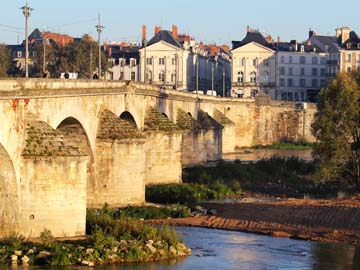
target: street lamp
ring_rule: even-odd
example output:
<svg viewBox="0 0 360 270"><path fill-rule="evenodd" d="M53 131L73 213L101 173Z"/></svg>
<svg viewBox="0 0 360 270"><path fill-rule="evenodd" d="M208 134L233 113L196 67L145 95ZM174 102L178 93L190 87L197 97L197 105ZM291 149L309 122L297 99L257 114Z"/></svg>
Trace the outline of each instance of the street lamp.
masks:
<svg viewBox="0 0 360 270"><path fill-rule="evenodd" d="M25 77L27 78L29 77L28 68L28 53L29 55L28 49L29 51L28 44L28 19L30 16L32 10L35 10L30 7L29 7L27 2L26 1L26 5L19 9L21 9L23 13L23 14L25 17L25 54Z"/></svg>
<svg viewBox="0 0 360 270"><path fill-rule="evenodd" d="M101 33L104 28L105 27L100 24L100 13L98 16L98 25L96 27L98 34L98 47L99 45L98 52L99 56L97 57L99 57L98 62L98 78L101 79Z"/></svg>

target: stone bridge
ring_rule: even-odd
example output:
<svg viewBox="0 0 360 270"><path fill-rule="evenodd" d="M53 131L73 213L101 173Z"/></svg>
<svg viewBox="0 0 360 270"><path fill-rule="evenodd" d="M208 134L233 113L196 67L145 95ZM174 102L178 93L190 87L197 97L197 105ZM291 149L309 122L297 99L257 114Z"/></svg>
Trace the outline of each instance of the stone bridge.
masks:
<svg viewBox="0 0 360 270"><path fill-rule="evenodd" d="M182 167L195 165L222 158L222 154L233 152L238 148L258 144L269 144L284 138L294 140L302 137L312 142L311 127L316 107L312 104L300 110L292 103L272 101L265 95L254 99L240 99L220 98L174 91L160 90L156 87L137 83L102 81L23 79L14 80L2 79L0 83L0 171L0 237L15 231L30 237L37 237L44 228L50 229L55 237L70 237L85 234L86 207L101 207L105 203L115 206L144 203L145 199L145 184L180 183Z"/></svg>

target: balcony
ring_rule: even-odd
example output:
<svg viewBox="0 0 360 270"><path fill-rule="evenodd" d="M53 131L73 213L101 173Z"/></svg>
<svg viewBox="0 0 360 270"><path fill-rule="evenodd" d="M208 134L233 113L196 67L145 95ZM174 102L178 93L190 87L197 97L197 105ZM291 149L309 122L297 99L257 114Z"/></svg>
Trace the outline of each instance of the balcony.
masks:
<svg viewBox="0 0 360 270"><path fill-rule="evenodd" d="M237 82L235 82L231 84L233 85L231 86L240 87L275 87L275 83L273 82L254 82L256 83L249 82L245 82L241 83Z"/></svg>

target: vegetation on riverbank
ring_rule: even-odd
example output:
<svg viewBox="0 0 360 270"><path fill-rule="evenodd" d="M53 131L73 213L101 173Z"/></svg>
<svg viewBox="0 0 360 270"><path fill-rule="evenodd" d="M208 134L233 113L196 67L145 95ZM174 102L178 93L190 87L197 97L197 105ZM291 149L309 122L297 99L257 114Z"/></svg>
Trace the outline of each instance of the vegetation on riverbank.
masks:
<svg viewBox="0 0 360 270"><path fill-rule="evenodd" d="M50 231L45 230L37 241L30 241L20 235L14 234L6 238L0 240L0 263L7 263L29 265L85 265L90 266L103 264L133 262L142 262L173 258L190 254L190 249L185 246L179 238L175 231L166 226L160 227L155 227L142 221L120 215L118 217L119 210L113 210L106 206L102 209L98 210L88 210L87 217L87 236L79 240L74 240L60 241L53 238Z"/></svg>
<svg viewBox="0 0 360 270"><path fill-rule="evenodd" d="M201 201L207 200L220 199L225 198L231 196L240 195L242 190L239 182L235 180L228 183L224 183L223 181L214 180L216 181L210 181L206 183L195 183L173 184L168 184L152 186L146 186L146 201L151 202L163 204L181 204L186 205L192 207Z"/></svg>
<svg viewBox="0 0 360 270"><path fill-rule="evenodd" d="M255 163L243 164L236 162L233 164L223 162L213 167L208 167L200 166L184 169L183 180L186 183L208 184L220 181L228 185L236 181L239 183L244 190L279 196L284 195L291 195L307 193L313 193L317 194L334 192L347 187L342 183L337 181L325 182L318 181L314 176L316 172L315 162L309 162L296 158L289 158L271 157L273 158L261 160Z"/></svg>
<svg viewBox="0 0 360 270"><path fill-rule="evenodd" d="M275 149L294 150L308 150L313 149L316 147L317 143L311 143L307 141L304 139L300 139L296 141L294 141L282 140L276 143L269 145L256 145L251 147L250 149Z"/></svg>

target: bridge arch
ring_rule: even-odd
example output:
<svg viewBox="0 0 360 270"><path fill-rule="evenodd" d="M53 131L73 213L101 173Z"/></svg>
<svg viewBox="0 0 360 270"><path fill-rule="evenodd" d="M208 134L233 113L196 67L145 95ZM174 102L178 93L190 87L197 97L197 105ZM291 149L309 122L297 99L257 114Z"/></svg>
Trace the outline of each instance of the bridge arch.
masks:
<svg viewBox="0 0 360 270"><path fill-rule="evenodd" d="M136 121L133 115L128 111L125 111L120 114L120 119L121 119L127 122L132 126L138 129L139 127L139 126Z"/></svg>
<svg viewBox="0 0 360 270"><path fill-rule="evenodd" d="M13 163L8 153L1 143L0 146L0 237L7 235L12 231L17 231L19 226L19 205L18 188L17 184L15 171Z"/></svg>

